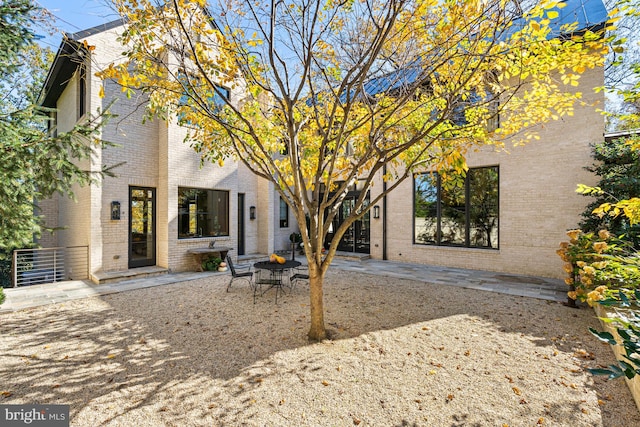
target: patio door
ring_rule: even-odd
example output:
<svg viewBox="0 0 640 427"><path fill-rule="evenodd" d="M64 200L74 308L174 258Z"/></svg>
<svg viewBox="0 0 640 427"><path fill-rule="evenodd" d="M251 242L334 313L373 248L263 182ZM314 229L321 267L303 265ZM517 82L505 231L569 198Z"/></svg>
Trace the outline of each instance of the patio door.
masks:
<svg viewBox="0 0 640 427"><path fill-rule="evenodd" d="M148 266L154 266L156 263L156 213L155 188L141 187L130 187L129 196L129 258L128 267L132 268Z"/></svg>
<svg viewBox="0 0 640 427"><path fill-rule="evenodd" d="M353 223L347 230L340 241L338 246L338 250L347 252L366 253L370 253L370 214L368 208L368 196L364 204L364 208L368 211L361 218ZM359 192L349 192L348 196L344 200L336 217L332 226L335 231L343 221L351 214L354 209L355 203L360 194Z"/></svg>

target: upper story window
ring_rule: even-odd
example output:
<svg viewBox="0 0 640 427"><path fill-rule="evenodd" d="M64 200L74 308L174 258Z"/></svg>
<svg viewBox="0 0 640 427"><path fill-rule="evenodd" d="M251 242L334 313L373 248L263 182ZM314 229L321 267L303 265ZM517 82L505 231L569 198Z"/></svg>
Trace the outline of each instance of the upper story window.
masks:
<svg viewBox="0 0 640 427"><path fill-rule="evenodd" d="M499 167L470 168L465 175L450 175L445 178L436 173L416 174L414 178L414 243L421 244L498 249L499 203Z"/></svg>
<svg viewBox="0 0 640 427"><path fill-rule="evenodd" d="M178 187L178 239L220 236L229 236L229 192L220 190L212 190L182 187Z"/></svg>
<svg viewBox="0 0 640 427"><path fill-rule="evenodd" d="M199 89L197 78L189 75L182 71L177 73L177 79L182 85L183 89L183 93L178 101L178 108L193 105L194 101L190 98L192 95L203 96L198 90L197 94L193 89ZM206 97L208 103L216 109L222 108L230 100L230 90L222 86L216 85ZM190 120L186 117L186 113L182 112L178 114L178 119L180 124L192 124Z"/></svg>
<svg viewBox="0 0 640 427"><path fill-rule="evenodd" d="M78 69L79 70L78 79L78 119L82 118L85 115L86 111L87 83L86 78L86 70L83 64L81 64Z"/></svg>
<svg viewBox="0 0 640 427"><path fill-rule="evenodd" d="M483 99L473 92L464 100L457 100L453 109L452 122L457 126L466 126L470 124L469 120L467 118L467 111L471 109L480 109L484 110L483 115L486 119L485 126L488 132L493 132L500 126L499 109L500 106L498 97L492 94Z"/></svg>

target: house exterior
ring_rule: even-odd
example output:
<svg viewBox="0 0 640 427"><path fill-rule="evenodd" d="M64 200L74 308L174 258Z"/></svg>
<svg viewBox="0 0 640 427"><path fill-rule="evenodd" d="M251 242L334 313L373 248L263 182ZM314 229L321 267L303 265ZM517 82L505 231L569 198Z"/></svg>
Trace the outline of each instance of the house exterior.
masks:
<svg viewBox="0 0 640 427"><path fill-rule="evenodd" d="M118 145L99 150L87 168L98 172L103 166L124 163L114 170L118 177L105 177L99 185L76 189L77 202L60 197L40 203L49 226L67 227L51 236L43 236L41 246L89 246L89 277L98 282L105 275L153 265L171 271L193 270L199 267L189 250L208 247L210 243L231 249L231 256L268 253L289 249L289 235L299 227L271 183L252 174L243 164L228 161L222 166L207 163L200 167L200 157L184 142L185 130L173 122L157 119L143 123L141 99L127 99L115 83L104 82L105 98L98 96L102 82L94 73L120 60L121 47L117 39L123 23L115 22L70 35L61 45L42 92L42 105L57 108L57 130L68 130L87 113L106 108L112 99L119 99L110 110L119 116L103 129L102 138ZM468 155L467 161L471 172L452 205L437 178L421 173L404 182L355 223L340 242L340 251L368 254L371 258L558 278L563 277L562 263L555 253L567 230L576 227L586 200L574 191L578 183L593 184L596 178L583 169L592 163L590 144L602 141L605 121L595 108L604 108L604 95L593 90L605 81L602 67L585 72L577 89L583 93L584 103L576 106L574 116L552 122L539 129L540 140L522 147L509 148L509 153L483 148ZM371 200L386 186L380 178L370 192ZM350 198L346 200L340 215L349 213ZM84 42L97 48L91 52L81 49ZM584 15L585 25L601 24ZM576 0L567 3L597 3L601 1ZM348 197L356 198L360 190L355 187ZM230 92L232 102L242 94ZM78 58L80 51L91 56Z"/></svg>
<svg viewBox="0 0 640 427"><path fill-rule="evenodd" d="M425 236L424 227L420 228L420 215L416 200L416 182L421 183L424 178L419 176L405 182L387 196L385 202L379 205L380 219L371 219L371 258L454 267L494 271L504 273L564 278L563 261L555 254L560 242L567 240L566 231L576 227L588 202L583 195L576 193L577 184L595 185L598 178L583 168L592 164L591 145L603 141L605 120L596 108L604 109L604 96L593 89L604 85L603 68L588 71L582 77L578 90L583 92L584 105L576 105L574 115L550 122L538 131L541 139L520 147L507 147L508 151L498 153L487 147L468 154L467 161L471 173L477 172L485 176L496 175L487 191L494 191L498 209L494 210L489 238L475 239L464 235L464 224L452 243L441 238L439 244ZM474 187L467 185L467 198L471 204L474 196ZM383 187L381 181L374 189Z"/></svg>
<svg viewBox="0 0 640 427"><path fill-rule="evenodd" d="M224 166L205 163L201 168L199 155L187 144L183 143L187 131L174 123L162 120L143 122L144 108L139 106L142 99L126 99L117 83L105 82L103 99L98 95L103 82L94 74L109 64L120 60L121 46L116 39L123 28L119 21L70 35L61 45L44 87L41 102L44 106L57 108L57 131L67 131L87 113L105 109L113 99L117 99L110 109L117 116L102 129L102 138L117 145L98 150L92 161L81 166L97 172L104 166L120 165L113 170L115 178L106 177L97 185L75 189L76 201L61 197L40 203L48 226L65 227L52 235L44 235L39 243L44 247L89 246L89 277L96 282L108 274L154 265L172 271L197 269L196 258L187 252L192 249L207 248L213 241L216 247L232 248L229 254L234 257L245 254L268 253L289 248L289 235L298 229L285 207L281 215L281 202L272 184L257 177L241 164L227 161ZM97 48L93 52L83 49L81 41ZM237 97L238 93L230 93L230 99Z"/></svg>

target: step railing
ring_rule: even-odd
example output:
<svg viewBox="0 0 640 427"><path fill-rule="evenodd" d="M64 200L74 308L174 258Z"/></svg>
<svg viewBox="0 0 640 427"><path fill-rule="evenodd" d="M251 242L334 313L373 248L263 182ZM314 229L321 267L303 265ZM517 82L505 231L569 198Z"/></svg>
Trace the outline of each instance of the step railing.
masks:
<svg viewBox="0 0 640 427"><path fill-rule="evenodd" d="M13 250L12 277L13 287L57 282L67 280L79 280L88 279L88 246L73 246L67 247L24 249Z"/></svg>

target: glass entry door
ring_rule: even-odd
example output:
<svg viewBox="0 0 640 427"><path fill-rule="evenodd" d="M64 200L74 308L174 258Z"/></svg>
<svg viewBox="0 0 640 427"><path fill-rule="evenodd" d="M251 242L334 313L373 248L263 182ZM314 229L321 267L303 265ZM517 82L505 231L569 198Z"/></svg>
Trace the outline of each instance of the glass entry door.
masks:
<svg viewBox="0 0 640 427"><path fill-rule="evenodd" d="M370 253L370 214L368 208L368 196L365 201L363 209L367 210L363 217L353 223L344 234L338 245L338 250L342 251L362 253ZM356 199L359 197L359 193L354 192L350 192L343 202L332 226L335 231L339 226L353 211Z"/></svg>
<svg viewBox="0 0 640 427"><path fill-rule="evenodd" d="M131 268L156 265L156 259L155 188L137 187L130 187L129 202L129 259L128 266Z"/></svg>

